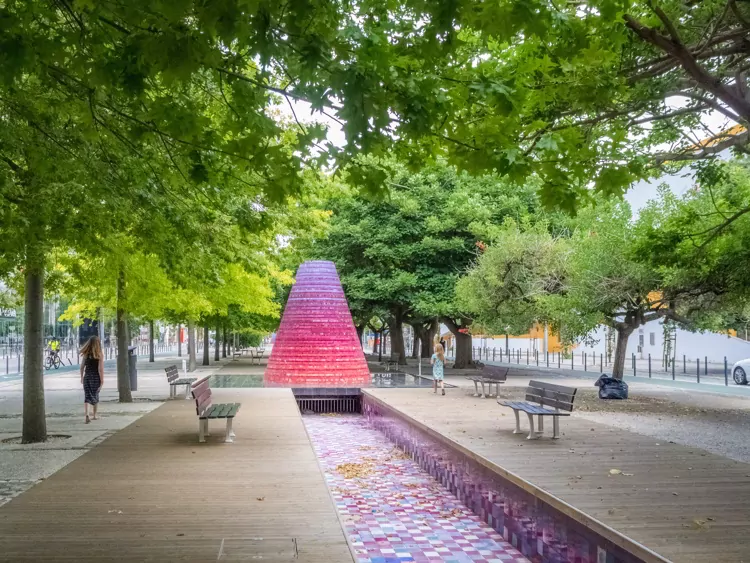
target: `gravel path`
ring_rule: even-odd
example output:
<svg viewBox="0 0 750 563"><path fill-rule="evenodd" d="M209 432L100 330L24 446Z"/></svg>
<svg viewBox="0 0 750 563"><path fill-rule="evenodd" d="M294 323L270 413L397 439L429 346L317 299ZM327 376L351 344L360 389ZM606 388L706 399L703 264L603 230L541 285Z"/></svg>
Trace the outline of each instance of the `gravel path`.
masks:
<svg viewBox="0 0 750 563"><path fill-rule="evenodd" d="M687 416L683 415L636 413L596 412L583 412L575 415L582 418L655 438L657 442L673 442L698 448L742 462L750 463L750 442L748 438L750 431L750 418L747 414L727 412L723 413L699 413Z"/></svg>

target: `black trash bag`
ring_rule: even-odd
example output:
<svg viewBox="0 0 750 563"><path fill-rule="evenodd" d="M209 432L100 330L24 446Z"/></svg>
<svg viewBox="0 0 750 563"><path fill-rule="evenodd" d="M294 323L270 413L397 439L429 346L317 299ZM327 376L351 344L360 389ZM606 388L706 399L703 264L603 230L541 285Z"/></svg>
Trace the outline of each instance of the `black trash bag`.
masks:
<svg viewBox="0 0 750 563"><path fill-rule="evenodd" d="M599 389L599 399L606 399L623 400L628 399L628 387L627 383L621 380L618 380L603 373L600 378L594 383Z"/></svg>

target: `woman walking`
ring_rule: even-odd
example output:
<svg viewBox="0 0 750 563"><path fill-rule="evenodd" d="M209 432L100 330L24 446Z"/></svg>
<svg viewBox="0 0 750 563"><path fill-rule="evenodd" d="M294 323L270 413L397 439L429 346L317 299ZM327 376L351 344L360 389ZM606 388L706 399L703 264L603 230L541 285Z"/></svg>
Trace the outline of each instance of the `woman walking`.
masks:
<svg viewBox="0 0 750 563"><path fill-rule="evenodd" d="M435 347L435 352L431 358L431 364L433 367L433 381L434 393L437 394L438 383L439 381L443 397L445 395L444 382L444 370L445 360L444 351L442 345L438 344Z"/></svg>
<svg viewBox="0 0 750 563"><path fill-rule="evenodd" d="M90 423L88 408L91 404L93 411L93 419L98 420L97 412L100 390L103 385L104 377L104 360L100 342L98 336L92 336L86 343L80 351L81 357L81 383L83 387L85 395L84 408L86 424Z"/></svg>

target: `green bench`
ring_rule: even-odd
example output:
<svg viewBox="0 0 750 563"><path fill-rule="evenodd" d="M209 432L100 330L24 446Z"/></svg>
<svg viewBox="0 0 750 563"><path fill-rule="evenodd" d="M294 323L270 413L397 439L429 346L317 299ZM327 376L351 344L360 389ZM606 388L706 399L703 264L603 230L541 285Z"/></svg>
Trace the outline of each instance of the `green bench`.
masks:
<svg viewBox="0 0 750 563"><path fill-rule="evenodd" d="M192 387L192 395L196 402L196 412L199 419L199 442L206 442L205 437L210 436L208 423L210 419L226 419L225 442L229 443L233 442L235 435L232 427L233 419L236 415L240 407L240 403L212 404L212 394L209 381L210 375L195 382Z"/></svg>

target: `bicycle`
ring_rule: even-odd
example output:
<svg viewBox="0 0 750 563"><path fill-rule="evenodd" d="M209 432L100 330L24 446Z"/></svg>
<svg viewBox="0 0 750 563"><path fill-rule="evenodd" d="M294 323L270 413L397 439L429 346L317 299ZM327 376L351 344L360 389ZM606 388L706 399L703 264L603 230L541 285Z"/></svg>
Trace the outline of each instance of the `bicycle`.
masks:
<svg viewBox="0 0 750 563"><path fill-rule="evenodd" d="M54 350L49 350L44 363L44 367L47 371L53 367L57 370L62 364L62 360L60 356L58 351Z"/></svg>

